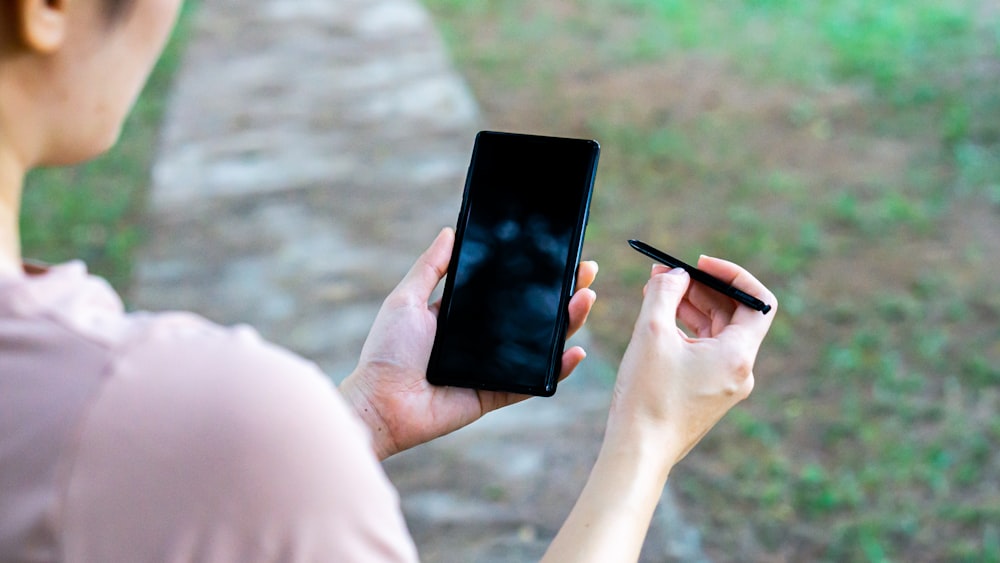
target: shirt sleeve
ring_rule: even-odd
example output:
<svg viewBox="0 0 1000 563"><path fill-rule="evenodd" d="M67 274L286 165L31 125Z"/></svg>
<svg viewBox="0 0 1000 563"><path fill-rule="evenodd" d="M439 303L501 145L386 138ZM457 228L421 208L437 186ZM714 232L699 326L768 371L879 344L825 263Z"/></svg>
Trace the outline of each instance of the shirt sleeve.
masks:
<svg viewBox="0 0 1000 563"><path fill-rule="evenodd" d="M371 450L369 434L318 368L280 349L263 343L252 331L185 322L182 331L168 322L144 335L140 342L115 354L101 392L89 408L80 429L73 467L67 477L61 523L64 561L208 561L219 562L294 561L416 561L417 555L400 510L398 497Z"/></svg>

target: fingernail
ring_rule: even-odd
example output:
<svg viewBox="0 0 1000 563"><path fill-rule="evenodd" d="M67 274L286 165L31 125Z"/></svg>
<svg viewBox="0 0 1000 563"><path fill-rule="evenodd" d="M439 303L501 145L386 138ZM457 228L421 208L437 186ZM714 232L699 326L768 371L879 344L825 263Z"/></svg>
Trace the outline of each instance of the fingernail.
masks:
<svg viewBox="0 0 1000 563"><path fill-rule="evenodd" d="M687 273L685 269L681 268L673 268L666 273L669 275L674 275L676 276L687 275Z"/></svg>

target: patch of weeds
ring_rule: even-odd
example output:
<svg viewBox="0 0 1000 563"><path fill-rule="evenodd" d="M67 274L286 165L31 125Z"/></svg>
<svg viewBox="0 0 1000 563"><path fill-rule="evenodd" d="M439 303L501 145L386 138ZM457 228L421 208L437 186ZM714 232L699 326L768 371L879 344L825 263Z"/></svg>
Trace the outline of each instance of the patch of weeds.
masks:
<svg viewBox="0 0 1000 563"><path fill-rule="evenodd" d="M956 145L954 149L954 156L958 172L957 186L961 192L984 196L991 205L1000 207L1000 143L990 146L980 145L969 140Z"/></svg>
<svg viewBox="0 0 1000 563"><path fill-rule="evenodd" d="M611 181L623 182L638 187L645 186L649 189L681 189L684 184L671 180L696 176L701 166L698 154L693 145L694 140L681 129L668 126L650 129L629 124L622 124L603 119L595 118L588 123L588 128L603 145L602 159L612 161L613 167L609 174L613 176Z"/></svg>
<svg viewBox="0 0 1000 563"><path fill-rule="evenodd" d="M648 56L664 54L666 48L691 48L702 44L711 37L713 31L710 22L715 14L711 6L702 6L683 0L628 0L620 4L633 11L643 20L652 24L644 27L645 33L635 38L638 44L644 44L655 48L644 52L640 49L638 53ZM670 26L663 26L662 22L671 22Z"/></svg>
<svg viewBox="0 0 1000 563"><path fill-rule="evenodd" d="M942 136L943 140L946 144L950 145L964 141L968 137L973 119L972 110L966 103L956 103L947 107L944 112L942 127Z"/></svg>
<svg viewBox="0 0 1000 563"><path fill-rule="evenodd" d="M771 448L778 446L781 442L781 434L772 423L759 418L754 417L745 411L739 410L734 410L729 417L730 421L743 433L745 437L760 443L762 445Z"/></svg>
<svg viewBox="0 0 1000 563"><path fill-rule="evenodd" d="M833 226L841 225L857 231L864 236L885 236L899 231L926 234L930 233L944 209L940 199L889 187L881 187L872 194L860 195L849 189L837 190L830 196L824 207L823 213Z"/></svg>
<svg viewBox="0 0 1000 563"><path fill-rule="evenodd" d="M732 206L728 213L728 223L714 238L711 246L724 249L737 262L756 263L762 268L779 276L789 276L805 270L822 254L827 240L819 225L805 217L798 221L791 219L776 225L771 219L758 213L754 208L741 204Z"/></svg>
<svg viewBox="0 0 1000 563"><path fill-rule="evenodd" d="M974 351L960 363L960 372L966 380L974 385L983 387L1000 385L1000 367L992 360L986 356L983 352Z"/></svg>
<svg viewBox="0 0 1000 563"><path fill-rule="evenodd" d="M892 544L900 542L912 534L910 527L909 515L904 513L887 529L885 523L878 518L870 515L860 515L857 519L839 524L831 530L831 540L825 555L830 561L855 561L886 562L894 560Z"/></svg>
<svg viewBox="0 0 1000 563"><path fill-rule="evenodd" d="M863 77L871 81L877 90L890 93L896 98L905 98L905 94L897 90L904 81L911 80L926 68L926 64L943 53L953 56L966 54L971 36L972 14L967 6L950 6L937 2L895 3L877 3L858 1L831 4L822 21L825 36L834 54L833 70L839 77L850 78Z"/></svg>
<svg viewBox="0 0 1000 563"><path fill-rule="evenodd" d="M819 464L807 463L800 468L795 478L793 489L796 507L799 512L811 517L822 516L856 508L863 502L865 495L862 487L855 475L850 472L831 473Z"/></svg>

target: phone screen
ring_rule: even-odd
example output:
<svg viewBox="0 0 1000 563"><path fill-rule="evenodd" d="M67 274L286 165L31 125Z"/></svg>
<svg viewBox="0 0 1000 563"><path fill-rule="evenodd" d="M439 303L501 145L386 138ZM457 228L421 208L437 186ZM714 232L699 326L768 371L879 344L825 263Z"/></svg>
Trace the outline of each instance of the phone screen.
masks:
<svg viewBox="0 0 1000 563"><path fill-rule="evenodd" d="M568 322L568 301L573 292L599 154L597 141L481 131L477 136L456 231L456 241L443 294L436 336L428 370L428 380L435 384L510 391L547 396L555 392Z"/></svg>

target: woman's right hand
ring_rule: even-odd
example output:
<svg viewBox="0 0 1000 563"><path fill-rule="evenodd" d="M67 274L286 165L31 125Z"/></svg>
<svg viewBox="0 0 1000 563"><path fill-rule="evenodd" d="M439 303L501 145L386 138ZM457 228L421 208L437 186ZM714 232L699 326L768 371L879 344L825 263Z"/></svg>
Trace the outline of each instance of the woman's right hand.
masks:
<svg viewBox="0 0 1000 563"><path fill-rule="evenodd" d="M635 328L618 373L604 441L587 482L575 506L546 553L544 561L581 562L636 561L656 505L672 467L736 404L748 396L754 387L753 364L760 345L771 324L774 315L763 315L699 284L692 284L687 272L654 265ZM771 292L745 270L727 261L703 257L697 267L776 307L776 300ZM689 333L681 332L678 321L686 327Z"/></svg>
<svg viewBox="0 0 1000 563"><path fill-rule="evenodd" d="M775 314L763 315L699 284L693 284L685 271L656 265L644 290L645 296L632 337L619 369L608 425L606 440L661 451L664 472L685 456L700 440L733 406L747 397L754 387L753 365L759 348ZM777 308L777 300L768 289L744 269L725 260L703 257L698 262L699 268ZM688 329L686 334L677 325L678 320Z"/></svg>

